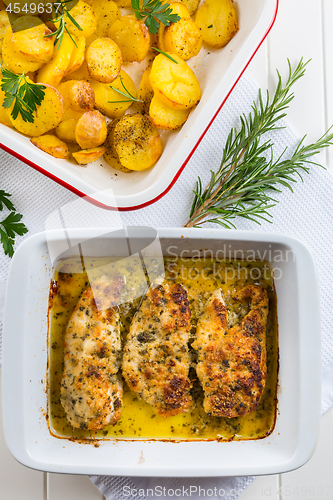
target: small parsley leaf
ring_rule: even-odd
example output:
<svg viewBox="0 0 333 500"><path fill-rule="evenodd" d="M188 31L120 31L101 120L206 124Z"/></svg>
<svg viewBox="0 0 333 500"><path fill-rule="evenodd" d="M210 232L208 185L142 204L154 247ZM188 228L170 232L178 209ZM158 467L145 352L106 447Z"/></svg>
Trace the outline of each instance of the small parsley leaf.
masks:
<svg viewBox="0 0 333 500"><path fill-rule="evenodd" d="M5 218L4 220L0 221L0 242L3 247L4 253L11 258L14 253L14 246L16 235L21 236L29 231L28 230L24 223L20 222L23 216L15 211L15 208L13 204L9 199L11 195L3 190L0 190L0 212L5 207L11 211Z"/></svg>
<svg viewBox="0 0 333 500"><path fill-rule="evenodd" d="M3 190L0 190L0 211L3 210L4 206L8 208L7 209L11 211L15 211L15 207L9 198L12 195L8 193Z"/></svg>

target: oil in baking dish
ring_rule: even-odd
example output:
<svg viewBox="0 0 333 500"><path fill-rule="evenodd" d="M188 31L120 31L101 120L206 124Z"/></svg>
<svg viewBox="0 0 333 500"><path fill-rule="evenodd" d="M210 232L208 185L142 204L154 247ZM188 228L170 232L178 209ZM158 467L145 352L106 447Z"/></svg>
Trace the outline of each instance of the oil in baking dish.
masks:
<svg viewBox="0 0 333 500"><path fill-rule="evenodd" d="M87 272L93 272L97 277L104 265L113 266L111 258L86 258L84 272L80 260L75 258L67 258L59 262L55 275L56 293L51 294L50 304L49 355L49 421L51 433L56 436L65 438L88 439L96 438L117 439L202 440L241 440L258 439L268 436L274 429L277 407L278 341L275 291L270 267L264 262L245 262L236 260L196 259L164 259L166 281L182 283L187 289L192 316L192 339L194 339L196 323L211 293L218 288L222 289L229 312L229 328L238 322L247 312L243 306L235 305L231 298L238 290L248 285L259 285L266 289L269 297L270 306L267 327L267 377L264 393L256 411L242 417L228 418L209 417L202 408L203 392L193 367L190 371L190 378L193 384L192 393L195 403L192 410L186 413L171 417L157 416L154 409L124 384L124 391L122 416L115 426L107 426L93 435L88 431L72 428L68 422L63 408L60 402L60 386L63 369L63 345L66 326L83 290L89 285ZM140 302L140 297L120 305L120 315L122 326L122 336L124 342L133 317ZM126 261L120 271L134 284L139 267L133 258ZM142 288L142 276L137 275L137 286ZM116 269L119 271L119 260ZM193 364L195 356L193 352ZM140 293L144 294L143 288Z"/></svg>

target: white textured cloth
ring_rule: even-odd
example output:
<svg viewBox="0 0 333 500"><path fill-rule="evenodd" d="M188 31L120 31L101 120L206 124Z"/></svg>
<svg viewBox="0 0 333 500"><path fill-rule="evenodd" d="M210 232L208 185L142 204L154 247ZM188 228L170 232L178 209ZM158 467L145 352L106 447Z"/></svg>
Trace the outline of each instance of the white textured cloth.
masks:
<svg viewBox="0 0 333 500"><path fill-rule="evenodd" d="M333 176L328 172L318 167L312 167L310 175L304 175L304 183L298 182L294 188L294 194L284 189L281 194L276 196L282 202L272 210L274 217L273 225L265 222L261 226L249 221L237 220L237 228L242 229L252 229L269 232L278 232L298 238L308 246L315 258L320 282L322 317L322 348L323 388L322 411L328 410L333 404L333 314L331 284L333 269L332 253L333 249ZM224 143L230 128L238 125L238 117L245 112L250 112L251 102L257 97L258 87L247 78L243 77L230 97L176 184L168 194L157 203L140 211L118 214L124 226L141 225L156 227L179 227L186 223L196 179L200 174L204 185L208 179L210 170L218 168ZM54 210L76 199L74 195L24 164L0 151L0 189L5 189L13 194L12 200L17 208L24 216L24 221L29 229L28 235L18 239L18 242L29 235L44 230L46 217ZM199 487L218 491L209 498L235 499L252 482L253 478L175 479L123 478L102 476L91 478L108 499L136 498L124 495L123 486L145 490L159 486L168 489ZM106 226L114 220L114 214L93 207L82 201L77 223L73 217L73 225L82 226L83 219L87 227ZM285 129L274 133L275 155L281 153L286 146L293 149L299 140L288 125ZM10 260L0 252L0 279L6 282ZM193 491L191 498L196 500L200 496ZM161 495L153 496L149 495L149 499L157 498ZM0 302L2 285L0 280Z"/></svg>

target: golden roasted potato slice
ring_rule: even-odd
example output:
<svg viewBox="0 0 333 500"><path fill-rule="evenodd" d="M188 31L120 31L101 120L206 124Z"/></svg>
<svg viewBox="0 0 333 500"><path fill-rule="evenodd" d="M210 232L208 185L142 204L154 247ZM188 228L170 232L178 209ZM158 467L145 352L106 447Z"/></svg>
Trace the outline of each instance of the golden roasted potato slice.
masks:
<svg viewBox="0 0 333 500"><path fill-rule="evenodd" d="M171 8L173 13L178 15L181 19L184 18L188 18L190 17L190 13L186 6L178 2L174 2L170 4L170 8ZM166 50L164 42L164 34L166 26L161 23L160 26L158 34L158 48L163 51L166 52ZM176 23L171 23L174 24Z"/></svg>
<svg viewBox="0 0 333 500"><path fill-rule="evenodd" d="M142 77L139 88L138 93L138 98L142 101L141 105L142 107L142 111L147 114L149 113L149 109L152 98L153 100L154 92L150 82L150 75L152 66L150 65L145 71Z"/></svg>
<svg viewBox="0 0 333 500"><path fill-rule="evenodd" d="M114 147L113 136L114 138L114 130L120 119L120 118L113 120L108 126L107 131L107 138L104 144L106 150L104 154L104 158L107 163L113 168L117 170L123 171L125 173L129 173L133 171L125 167L120 163L118 155Z"/></svg>
<svg viewBox="0 0 333 500"><path fill-rule="evenodd" d="M176 54L184 60L188 59L195 56L199 53L202 46L202 37L199 29L193 20L189 17L180 19L177 23L173 23L164 30L164 44L166 51Z"/></svg>
<svg viewBox="0 0 333 500"><path fill-rule="evenodd" d="M4 36L7 29L10 24L10 20L6 11L7 10L1 10L0 13L0 55L1 55L3 43Z"/></svg>
<svg viewBox="0 0 333 500"><path fill-rule="evenodd" d="M56 158L63 159L69 159L70 155L67 145L57 137L53 135L43 135L30 140L31 143L46 153Z"/></svg>
<svg viewBox="0 0 333 500"><path fill-rule="evenodd" d="M237 14L232 0L206 0L204 4L199 8L196 14L195 21L201 32L203 41L209 45L216 48L222 48L227 44L238 31L238 23Z"/></svg>
<svg viewBox="0 0 333 500"><path fill-rule="evenodd" d="M79 80L84 80L89 81L90 77L86 61L84 60L81 66L73 72L67 73L64 77L62 81L63 82L65 82L72 79Z"/></svg>
<svg viewBox="0 0 333 500"><path fill-rule="evenodd" d="M103 144L107 136L107 130L106 119L99 111L95 110L93 111L89 111L83 114L76 124L75 133L75 137L77 142L82 149L89 149L94 148Z"/></svg>
<svg viewBox="0 0 333 500"><path fill-rule="evenodd" d="M76 71L80 68L84 61L85 57L85 52L86 40L84 36L81 36L76 39L76 45L73 50L69 64L67 70L66 75L68 75Z"/></svg>
<svg viewBox="0 0 333 500"><path fill-rule="evenodd" d="M28 57L21 55L14 46L12 40L12 29L10 25L6 31L4 36L2 50L3 63L3 67L17 74L32 72L34 72L43 66L43 62L30 61Z"/></svg>
<svg viewBox="0 0 333 500"><path fill-rule="evenodd" d="M112 0L95 0L93 4L93 8L97 18L97 25L95 33L99 38L106 37L108 36L108 31L110 27L116 20L120 18L120 14L119 9L116 3Z"/></svg>
<svg viewBox="0 0 333 500"><path fill-rule="evenodd" d="M75 131L76 125L78 120L74 119L67 119L62 121L58 124L58 125L55 130L55 132L58 138L67 143L77 144L76 143Z"/></svg>
<svg viewBox="0 0 333 500"><path fill-rule="evenodd" d="M152 167L158 160L163 152L163 148L159 133L148 117L138 113L139 114L126 115L119 119L111 133L110 141L114 148L117 158L122 165L128 169L140 171Z"/></svg>
<svg viewBox="0 0 333 500"><path fill-rule="evenodd" d="M177 0L186 6L191 16L194 14L198 7L200 2L200 0Z"/></svg>
<svg viewBox="0 0 333 500"><path fill-rule="evenodd" d="M11 39L14 47L22 56L27 58L31 61L44 64L48 62L52 59L54 50L54 39L52 36L52 31L37 17L31 15L28 15L17 18L12 24L12 29L13 33Z"/></svg>
<svg viewBox="0 0 333 500"><path fill-rule="evenodd" d="M58 43L55 47L53 59L39 70L37 76L37 82L47 84L56 87L58 86L61 80L66 73L70 63L72 54L74 50L75 46L72 40L68 34L64 33L62 41L60 48Z"/></svg>
<svg viewBox="0 0 333 500"><path fill-rule="evenodd" d="M91 80L89 82L95 93L95 107L109 118L117 118L123 115L128 108L132 105L133 101L126 98L111 88L111 86L125 93L124 85L128 91L136 98L137 93L135 85L129 75L123 70L121 70L120 74L112 84L107 84Z"/></svg>
<svg viewBox="0 0 333 500"><path fill-rule="evenodd" d="M80 112L84 112L89 111L93 109L95 104L95 96L94 91L92 87L89 83L85 81L80 81L74 80L67 82L71 85L68 85L68 96L70 107L74 110Z"/></svg>
<svg viewBox="0 0 333 500"><path fill-rule="evenodd" d="M98 38L88 47L86 54L86 59L88 68L91 78L92 78L103 83L111 83L116 79L120 71L122 62L122 58L120 49L114 41L108 38Z"/></svg>
<svg viewBox="0 0 333 500"><path fill-rule="evenodd" d="M106 148L103 146L102 146L94 148L80 151L72 153L73 158L74 157L78 164L83 165L85 165L97 160L106 152Z"/></svg>
<svg viewBox="0 0 333 500"><path fill-rule="evenodd" d="M66 4L66 8L67 8L71 15L82 29L80 30L76 27L68 17L66 17L65 23L67 27L71 34L77 37L82 36L86 38L92 35L95 31L97 23L97 19L93 9L90 5L82 0L74 0ZM56 28L59 28L59 22L54 22Z"/></svg>
<svg viewBox="0 0 333 500"><path fill-rule="evenodd" d="M114 1L120 9L121 8L125 8L130 7L132 6L131 1L132 0L114 0Z"/></svg>
<svg viewBox="0 0 333 500"><path fill-rule="evenodd" d="M6 107L5 109L3 106L3 104L5 97L5 93L2 91L1 86L1 78L2 76L0 71L0 123L1 123L7 126L12 127L12 123L9 117L9 112Z"/></svg>
<svg viewBox="0 0 333 500"><path fill-rule="evenodd" d="M60 93L54 88L48 85L44 85L46 86L44 98L40 106L38 106L37 111L33 113L34 117L34 122L32 123L24 121L19 113L18 117L14 120L10 114L10 117L12 124L18 131L28 136L35 137L42 135L56 127L62 119L64 114L64 110L63 99Z"/></svg>
<svg viewBox="0 0 333 500"><path fill-rule="evenodd" d="M150 46L150 36L149 31L146 25L138 20L134 15L126 15L115 21L110 28L107 35L119 46L122 56L124 62L141 61L147 56Z"/></svg>
<svg viewBox="0 0 333 500"><path fill-rule="evenodd" d="M166 105L178 109L186 109L195 106L199 101L201 97L200 85L194 73L184 60L175 54L169 54L177 63L172 61L161 53L154 60L150 75L150 82L154 91L157 95L159 99L163 101Z"/></svg>
<svg viewBox="0 0 333 500"><path fill-rule="evenodd" d="M181 127L186 121L189 115L191 108L185 110L172 108L166 105L155 96L154 96L151 102L149 110L149 115L151 120L154 125L158 128L169 130L175 130Z"/></svg>

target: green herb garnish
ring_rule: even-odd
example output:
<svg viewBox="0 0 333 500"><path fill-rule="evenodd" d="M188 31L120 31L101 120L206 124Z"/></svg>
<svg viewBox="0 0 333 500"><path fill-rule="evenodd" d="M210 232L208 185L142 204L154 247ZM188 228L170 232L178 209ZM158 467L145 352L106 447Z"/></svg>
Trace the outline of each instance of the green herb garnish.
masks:
<svg viewBox="0 0 333 500"><path fill-rule="evenodd" d="M34 123L34 117L33 113L42 102L45 94L44 89L47 88L43 85L28 82L24 72L20 75L16 75L7 69L3 68L2 61L0 64L0 71L2 75L1 82L1 89L5 94L2 106L7 109L8 109L14 104L11 114L14 120L20 115L25 122Z"/></svg>
<svg viewBox="0 0 333 500"><path fill-rule="evenodd" d="M179 21L181 17L177 14L174 14L170 5L159 0L142 0L142 7L140 7L140 0L131 0L132 6L136 16L139 20L143 20L151 33L157 34L161 23L166 26L170 26L171 23L175 23Z"/></svg>
<svg viewBox="0 0 333 500"><path fill-rule="evenodd" d="M161 50L155 47L152 47L152 49L162 54L169 59L175 63L177 64L179 63L168 54Z"/></svg>
<svg viewBox="0 0 333 500"><path fill-rule="evenodd" d="M286 116L285 111L294 97L290 90L296 81L304 75L306 64L301 60L293 73L288 59L289 76L286 84L283 88L281 77L278 72L278 84L272 102L270 103L268 90L265 104L259 90L259 105L254 102L249 117L244 115L240 117L242 127L238 133L236 128L230 132L225 145L221 164L217 172L211 171L211 178L207 187L203 189L200 177L198 178L189 220L185 227L198 227L207 222L215 223L227 228L236 228L232 221L238 216L260 224L260 220L271 222L272 215L268 211L279 202L271 196L275 192L281 192L278 186L284 186L293 191L292 185L298 178L302 180L301 173L309 173L310 168L309 164L320 166L320 164L310 160L315 155L333 143L332 127L315 143L307 146L303 144L305 137L302 138L290 159L283 159L287 148L277 160L273 159L273 144L271 140L262 141L263 136L270 131L285 128L277 123Z"/></svg>
<svg viewBox="0 0 333 500"><path fill-rule="evenodd" d="M119 103L138 102L142 102L142 101L134 97L129 91L126 87L123 81L122 76L119 76L120 80L121 83L124 90L124 92L111 85L110 86L111 89L123 96L127 98L127 100L115 101L107 101L110 103Z"/></svg>
<svg viewBox="0 0 333 500"><path fill-rule="evenodd" d="M57 30L49 34L44 37L50 37L55 36L54 46L58 43L58 48L60 48L63 38L65 31L69 35L76 47L77 45L75 39L70 32L67 27L66 22L66 17L73 23L75 27L81 31L83 31L82 27L80 26L70 13L67 7L67 3L73 3L73 0L59 0L53 7L55 14L59 14L57 18L51 19L49 20L54 23L59 22L59 26Z"/></svg>
<svg viewBox="0 0 333 500"><path fill-rule="evenodd" d="M24 224L20 222L23 216L15 211L15 207L9 198L11 195L3 190L0 190L0 211L2 211L4 207L11 211L7 217L4 220L0 221L0 241L3 247L5 255L12 257L14 253L14 247L15 239L16 235L22 235L28 232L28 230Z"/></svg>

